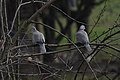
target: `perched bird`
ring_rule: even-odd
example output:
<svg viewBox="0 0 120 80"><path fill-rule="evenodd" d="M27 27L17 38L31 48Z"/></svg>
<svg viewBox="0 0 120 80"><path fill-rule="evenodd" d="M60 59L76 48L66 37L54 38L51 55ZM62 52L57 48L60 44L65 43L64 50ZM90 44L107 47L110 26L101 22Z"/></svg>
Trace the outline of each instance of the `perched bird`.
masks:
<svg viewBox="0 0 120 80"><path fill-rule="evenodd" d="M78 42L84 45L85 49L84 48L82 52L86 54L83 55L86 55L84 56L88 58L86 59L88 63L89 61L90 63L90 61L94 55L89 55L91 56L87 57L91 52L92 50L89 44L89 40L88 35L84 30L85 30L85 26L83 25L81 25L77 33L76 34L76 38L77 42Z"/></svg>
<svg viewBox="0 0 120 80"><path fill-rule="evenodd" d="M40 47L39 51L40 49L40 53L45 53L46 51L45 44L45 40L44 35L40 32L33 26L32 27L32 32L33 36L32 34L32 40L33 44L39 44L39 49Z"/></svg>
<svg viewBox="0 0 120 80"><path fill-rule="evenodd" d="M89 40L88 35L84 30L85 30L85 26L83 25L81 25L77 33L76 34L76 38L77 42L78 42L84 45L84 46L87 51L88 52L92 50L89 44Z"/></svg>

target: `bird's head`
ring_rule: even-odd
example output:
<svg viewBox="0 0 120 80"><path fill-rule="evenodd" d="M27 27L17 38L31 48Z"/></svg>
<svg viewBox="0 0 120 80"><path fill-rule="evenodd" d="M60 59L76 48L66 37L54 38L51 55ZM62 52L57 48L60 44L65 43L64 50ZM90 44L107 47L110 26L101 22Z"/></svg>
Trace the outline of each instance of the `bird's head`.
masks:
<svg viewBox="0 0 120 80"><path fill-rule="evenodd" d="M83 25L81 25L79 29L80 30L85 30L85 26Z"/></svg>
<svg viewBox="0 0 120 80"><path fill-rule="evenodd" d="M31 30L32 28L32 32L35 32L36 31L36 27L34 26L32 26Z"/></svg>

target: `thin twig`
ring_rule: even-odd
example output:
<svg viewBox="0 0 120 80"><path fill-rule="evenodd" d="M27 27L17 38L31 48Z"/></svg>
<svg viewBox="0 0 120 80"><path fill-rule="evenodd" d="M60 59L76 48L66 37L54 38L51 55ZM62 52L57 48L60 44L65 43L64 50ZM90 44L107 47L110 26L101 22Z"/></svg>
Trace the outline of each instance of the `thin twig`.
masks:
<svg viewBox="0 0 120 80"><path fill-rule="evenodd" d="M120 44L115 44L101 43L90 43L90 45L99 46L105 46L110 48L118 52L120 52L120 50L119 49L112 46L113 45L118 45ZM21 48L31 47L40 46L37 44L30 44L28 45L23 45L15 46L10 49L11 51ZM46 46L51 47L59 47L68 46L72 46L72 44L70 43L65 43L63 44L45 44ZM82 44L78 43L74 43L77 45L81 45L82 47Z"/></svg>
<svg viewBox="0 0 120 80"><path fill-rule="evenodd" d="M25 57L36 56L43 55L54 54L63 52L73 50L77 49L75 48L69 48L67 49L66 49L55 51L43 53L39 53L31 54L27 54L21 55L11 56L8 58L12 58Z"/></svg>
<svg viewBox="0 0 120 80"><path fill-rule="evenodd" d="M55 0L51 0L49 1L42 7L33 14L28 20L29 21L33 20L37 15L50 6Z"/></svg>
<svg viewBox="0 0 120 80"><path fill-rule="evenodd" d="M7 12L7 7L6 0L4 0L4 9L5 21L5 26L8 32L8 25Z"/></svg>
<svg viewBox="0 0 120 80"><path fill-rule="evenodd" d="M114 29L120 26L120 24L117 24L115 25L111 28L110 28L106 31L101 34L97 37L90 42L92 42L96 40L109 32Z"/></svg>
<svg viewBox="0 0 120 80"><path fill-rule="evenodd" d="M0 7L1 7L0 10L0 18L1 22L2 32L3 36L2 34L3 38L3 42L2 45L4 45L5 44L6 40L5 31L4 27L4 23L3 14L4 16L3 11L3 0L1 0ZM4 46L4 47L5 47L6 46ZM4 49L4 48L3 47L3 49Z"/></svg>
<svg viewBox="0 0 120 80"><path fill-rule="evenodd" d="M77 46L77 45L74 44L73 41L72 41L66 36L55 29L51 27L50 26L43 23L32 21L30 22L33 23L34 23L43 25L56 32L60 34L70 42L74 45L74 46L79 52L82 56L88 65L93 74L96 79L97 80L98 80L96 74L95 74L93 69L92 68L85 58L85 57L82 53Z"/></svg>
<svg viewBox="0 0 120 80"><path fill-rule="evenodd" d="M106 7L107 0L106 0L103 8L100 13L96 22L91 30L88 35L90 35L91 34L98 23L99 21L102 17L105 11Z"/></svg>
<svg viewBox="0 0 120 80"><path fill-rule="evenodd" d="M49 7L55 0L52 0L48 2L35 12L28 20L24 21L20 29L19 28L19 32L18 30L15 35L14 35L12 39L15 40L13 42L15 43L16 38L21 31L24 27L28 27L29 24L30 26L29 21L30 21L34 18L40 13L42 13L42 11ZM32 2L29 2L27 3L21 5L25 5L30 3Z"/></svg>

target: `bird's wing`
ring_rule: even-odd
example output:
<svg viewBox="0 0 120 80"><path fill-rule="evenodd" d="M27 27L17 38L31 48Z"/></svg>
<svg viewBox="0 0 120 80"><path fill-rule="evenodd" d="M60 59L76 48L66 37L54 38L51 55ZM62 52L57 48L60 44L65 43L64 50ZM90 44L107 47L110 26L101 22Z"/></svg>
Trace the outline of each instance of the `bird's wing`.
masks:
<svg viewBox="0 0 120 80"><path fill-rule="evenodd" d="M32 33L32 43L35 44L36 43L35 34L36 33Z"/></svg>
<svg viewBox="0 0 120 80"><path fill-rule="evenodd" d="M33 32L32 40L34 44L35 44L40 41L40 36L38 35L41 35L37 32Z"/></svg>
<svg viewBox="0 0 120 80"><path fill-rule="evenodd" d="M43 34L41 32L41 42L45 43L45 38Z"/></svg>
<svg viewBox="0 0 120 80"><path fill-rule="evenodd" d="M36 30L34 32L33 30L32 41L34 44L38 44L39 46L39 50L41 53L45 53L46 51L45 45L44 42L45 44L45 39L43 34L40 32Z"/></svg>
<svg viewBox="0 0 120 80"><path fill-rule="evenodd" d="M89 41L87 33L84 31L78 31L76 34L77 43L78 42L85 44L90 42Z"/></svg>
<svg viewBox="0 0 120 80"><path fill-rule="evenodd" d="M43 34L41 32L40 35L41 39L40 40L42 44L40 44L41 53L45 53L46 52L45 43L45 39Z"/></svg>
<svg viewBox="0 0 120 80"><path fill-rule="evenodd" d="M41 53L45 53L46 51L45 44L40 44L40 51Z"/></svg>
<svg viewBox="0 0 120 80"><path fill-rule="evenodd" d="M91 51L92 50L89 44L89 39L87 34L83 29L82 31L78 31L76 35L77 39L77 42L79 42L83 44L84 44L84 45L87 50L87 51Z"/></svg>

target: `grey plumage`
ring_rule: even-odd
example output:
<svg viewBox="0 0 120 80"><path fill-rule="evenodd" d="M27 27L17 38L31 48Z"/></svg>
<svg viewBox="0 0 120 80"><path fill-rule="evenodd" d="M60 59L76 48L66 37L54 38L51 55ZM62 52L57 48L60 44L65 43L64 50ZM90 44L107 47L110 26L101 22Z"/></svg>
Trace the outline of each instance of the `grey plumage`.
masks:
<svg viewBox="0 0 120 80"><path fill-rule="evenodd" d="M87 51L91 51L92 50L89 44L89 40L88 35L84 30L85 30L85 26L83 25L81 25L78 32L76 34L76 38L77 42L81 43L82 44L83 44Z"/></svg>
<svg viewBox="0 0 120 80"><path fill-rule="evenodd" d="M89 54L90 54L92 50L89 44L89 40L88 35L84 30L85 30L85 26L83 25L81 25L78 32L76 34L76 38L77 42L78 42L84 45L85 49L84 48L82 52L84 53L88 53L86 54L84 54L86 58L88 55ZM86 59L88 62L92 59L93 55L90 56Z"/></svg>
<svg viewBox="0 0 120 80"><path fill-rule="evenodd" d="M45 53L46 51L45 44L45 40L44 35L40 32L33 26L32 27L32 40L33 44L39 44L40 50L41 53Z"/></svg>

